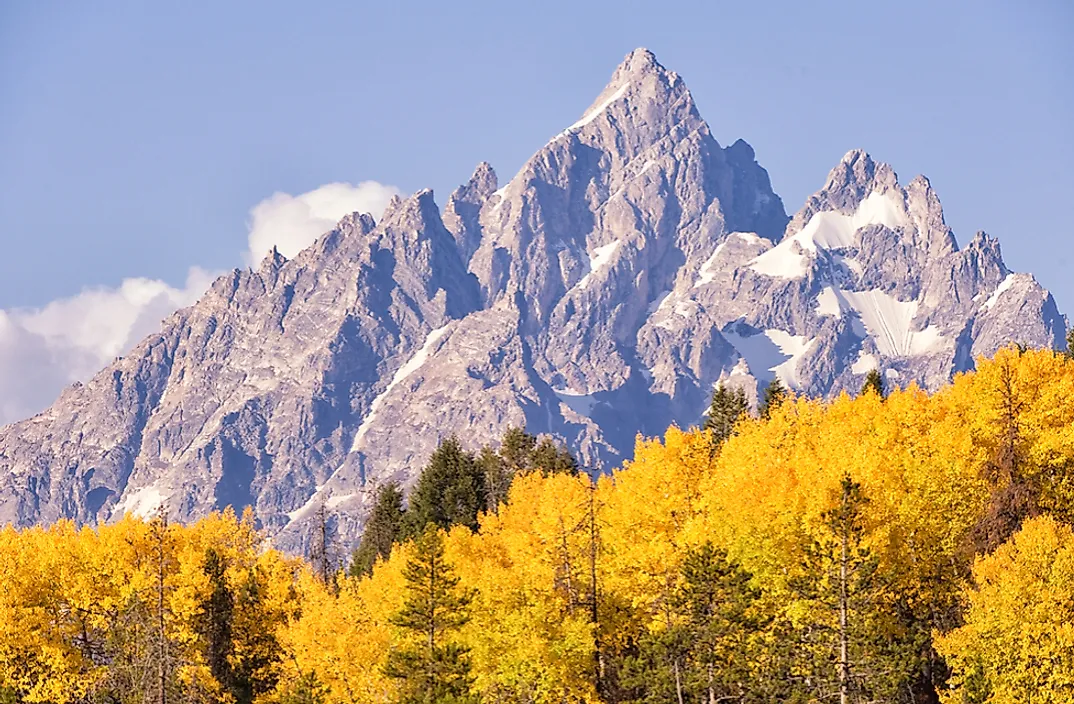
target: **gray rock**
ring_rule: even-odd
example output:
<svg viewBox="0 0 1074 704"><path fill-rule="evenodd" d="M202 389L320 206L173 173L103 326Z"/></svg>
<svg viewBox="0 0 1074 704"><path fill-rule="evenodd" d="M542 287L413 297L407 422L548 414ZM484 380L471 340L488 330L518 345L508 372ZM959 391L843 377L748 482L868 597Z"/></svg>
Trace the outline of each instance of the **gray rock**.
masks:
<svg viewBox="0 0 1074 704"><path fill-rule="evenodd" d="M750 146L740 140L725 149L712 137L681 77L661 66L649 51L632 51L582 119L551 139L503 187L485 162L448 199L441 216L429 190L390 203L380 222L354 213L289 262L274 250L257 269L227 273L196 305L173 314L156 334L85 384L72 386L44 413L0 430L0 520L24 526L69 517L82 524L113 520L127 510L145 514L162 504L174 519L190 520L228 505L251 506L277 546L294 552L305 550L317 507L327 506L345 547L354 546L378 484L392 479L409 486L440 439L455 433L471 448L496 439L509 424L562 438L588 466L608 468L631 456L635 437L698 423L717 380L744 389L755 404L759 389L776 375L797 392L820 396L858 390L868 369L880 367L893 385L916 383L933 390L1009 342L1060 347L1067 326L1050 295L1030 276L1007 271L997 242L980 233L961 251L943 218L941 203L923 176L902 187L893 169L858 150L850 151L791 219Z"/></svg>

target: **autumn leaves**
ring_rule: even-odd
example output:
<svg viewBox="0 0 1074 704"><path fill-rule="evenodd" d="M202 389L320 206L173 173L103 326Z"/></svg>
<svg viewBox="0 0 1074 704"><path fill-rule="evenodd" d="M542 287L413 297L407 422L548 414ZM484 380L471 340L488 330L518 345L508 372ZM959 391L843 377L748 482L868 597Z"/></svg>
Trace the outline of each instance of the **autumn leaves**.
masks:
<svg viewBox="0 0 1074 704"><path fill-rule="evenodd" d="M493 506L465 524L418 532L398 543L404 506L399 494L385 494L385 530L353 575L321 580L310 567L264 548L251 525L225 514L185 527L147 524L131 519L93 531L68 525L0 534L0 697L26 702L152 701L162 636L169 701L352 702L416 701L435 685L433 701L539 702L874 701L1016 702L1069 702L1074 689L1074 363L1062 355L1011 348L933 396L911 389L822 402L787 397L763 420L743 416L714 453L710 431L670 429L661 440L639 439L633 462L596 482L572 472L513 471ZM496 472L517 463L506 449L485 463Z"/></svg>

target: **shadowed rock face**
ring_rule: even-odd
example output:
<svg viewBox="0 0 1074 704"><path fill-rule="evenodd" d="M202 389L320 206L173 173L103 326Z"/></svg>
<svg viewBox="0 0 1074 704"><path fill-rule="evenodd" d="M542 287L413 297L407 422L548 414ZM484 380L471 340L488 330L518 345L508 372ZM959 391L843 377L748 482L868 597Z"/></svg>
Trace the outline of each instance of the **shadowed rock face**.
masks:
<svg viewBox="0 0 1074 704"><path fill-rule="evenodd" d="M825 396L859 389L867 371L880 367L890 384L935 387L1010 341L1045 347L1061 346L1066 324L1051 297L1031 276L1007 271L997 242L980 233L961 251L926 178L901 186L893 169L860 151L850 151L790 220L748 144L741 140L724 149L712 137L681 77L661 66L648 50L636 50L623 61L600 96L576 123L554 137L503 187L485 162L439 211L429 190L392 202L377 224L367 215L350 215L290 262L273 251L256 271L235 271L220 278L199 303L170 317L156 334L85 384L72 386L44 413L0 430L0 521L26 525L68 517L87 524L164 505L173 519L188 520L226 506L251 506L279 548L303 551L316 507L327 504L345 546L354 545L377 484L390 479L410 484L439 440L453 432L471 447L493 440L510 424L563 438L587 465L610 467L631 456L635 436L697 423L717 380L745 387L752 397L776 375L797 392Z"/></svg>

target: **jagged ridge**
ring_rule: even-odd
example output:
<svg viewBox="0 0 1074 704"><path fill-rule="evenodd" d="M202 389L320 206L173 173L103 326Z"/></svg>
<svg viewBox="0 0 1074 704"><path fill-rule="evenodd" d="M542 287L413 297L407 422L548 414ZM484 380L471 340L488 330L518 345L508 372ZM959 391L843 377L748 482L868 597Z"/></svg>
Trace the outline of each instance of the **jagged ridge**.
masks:
<svg viewBox="0 0 1074 704"><path fill-rule="evenodd" d="M935 387L1011 340L1042 347L1061 345L1066 326L1051 297L1031 276L1007 271L997 242L980 233L960 251L929 182L920 176L903 187L890 167L857 150L847 153L815 196L790 220L750 146L741 140L724 149L713 138L682 79L642 48L629 54L581 119L546 143L503 187L487 162L449 198L441 215L429 190L391 203L379 222L355 213L290 262L273 251L256 271L235 271L219 279L201 302L170 317L156 334L84 385L72 387L45 413L0 430L0 519L22 525L68 517L88 523L165 504L173 517L187 520L228 504L252 506L279 547L302 550L313 506L328 504L347 542L359 535L373 486L388 479L409 483L439 439L452 432L474 445L497 438L508 423L559 436L590 466L611 466L630 456L635 436L696 422L717 379L746 387L751 396L775 374L799 392L824 396L859 387L865 372L879 366L893 383Z"/></svg>

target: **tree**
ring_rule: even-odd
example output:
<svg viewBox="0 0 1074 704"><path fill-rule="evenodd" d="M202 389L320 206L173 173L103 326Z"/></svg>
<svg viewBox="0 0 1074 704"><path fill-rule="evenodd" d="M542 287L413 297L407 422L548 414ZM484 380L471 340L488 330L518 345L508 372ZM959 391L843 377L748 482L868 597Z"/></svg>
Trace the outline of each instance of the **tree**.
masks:
<svg viewBox="0 0 1074 704"><path fill-rule="evenodd" d="M1067 347L1067 356L1074 358L1074 328L1071 328L1068 332L1066 337Z"/></svg>
<svg viewBox="0 0 1074 704"><path fill-rule="evenodd" d="M762 694L752 670L757 658L755 636L764 627L756 605L760 594L750 586L751 575L727 557L727 553L708 542L686 554L681 570L681 581L672 598L667 616L667 627L642 638L639 656L628 663L626 683L639 694L637 701L708 702L762 700Z"/></svg>
<svg viewBox="0 0 1074 704"><path fill-rule="evenodd" d="M771 415L774 410L782 404L787 395L787 389L776 375L763 391L763 395L759 410L760 417L767 420Z"/></svg>
<svg viewBox="0 0 1074 704"><path fill-rule="evenodd" d="M748 414L748 404L744 390L739 388L729 390L722 381L716 385L703 425L703 429L711 431L714 446L722 445L734 432L735 427L740 420Z"/></svg>
<svg viewBox="0 0 1074 704"><path fill-rule="evenodd" d="M483 471L472 454L463 450L456 436L451 436L440 443L431 456L411 494L407 519L408 535L419 535L430 525L445 529L455 525L462 525L476 531L478 525L478 516L487 507L487 488Z"/></svg>
<svg viewBox="0 0 1074 704"><path fill-rule="evenodd" d="M311 672L302 675L284 691L267 700L273 704L324 704L328 701L327 696L327 689L318 679L315 673Z"/></svg>
<svg viewBox="0 0 1074 704"><path fill-rule="evenodd" d="M209 580L211 590L208 596L202 600L199 617L197 621L197 629L204 643L205 660L213 677L224 687L230 689L233 684L230 659L233 651L232 628L235 600L227 581L226 564L223 556L214 548L208 548L205 554L204 571Z"/></svg>
<svg viewBox="0 0 1074 704"><path fill-rule="evenodd" d="M954 669L948 701L971 704L1030 701L1045 704L1074 701L1074 641L1069 637L1074 616L1074 530L1047 515L1027 520L1013 538L973 565L973 578L963 595L967 605L963 625L938 639L937 647Z"/></svg>
<svg viewBox="0 0 1074 704"><path fill-rule="evenodd" d="M579 471L578 462L566 447L558 445L549 437L545 435L533 449L529 458L529 471L540 471L543 475L561 474L576 475Z"/></svg>
<svg viewBox="0 0 1074 704"><path fill-rule="evenodd" d="M337 563L333 548L335 536L330 514L325 503L321 502L317 510L312 528L310 552L310 561L319 580L326 586L333 586L336 578Z"/></svg>
<svg viewBox="0 0 1074 704"><path fill-rule="evenodd" d="M918 645L900 626L898 615L890 602L878 573L879 560L865 544L865 511L870 501L862 493L861 484L844 474L833 506L822 514L822 532L806 550L805 575L792 585L809 607L812 617L802 637L811 646L804 650L803 669L814 671L810 681L813 695L822 698L838 696L840 703L887 700L908 689Z"/></svg>
<svg viewBox="0 0 1074 704"><path fill-rule="evenodd" d="M504 463L506 468L512 475L529 470L532 466L531 462L534 450L537 445L537 439L534 435L527 433L523 428L511 426L506 430L501 441L498 455Z"/></svg>
<svg viewBox="0 0 1074 704"><path fill-rule="evenodd" d="M237 704L251 704L259 695L269 692L277 682L276 667L280 660L280 649L276 634L277 627L283 619L280 614L274 613L269 603L270 579L258 565L253 565L247 571L245 580L235 589L234 610L231 626L232 646L229 658L230 679L229 688Z"/></svg>
<svg viewBox="0 0 1074 704"><path fill-rule="evenodd" d="M400 703L405 704L429 704L433 702L449 702L458 703L476 701L470 691L472 683L468 648L450 640L450 635L469 621L468 609L473 595L459 587L459 579L445 557L443 537L435 527L429 526L413 543L413 553L405 568L406 595L403 607L390 618L391 623L403 631L408 642L404 646L390 652L383 671L386 676L399 681Z"/></svg>
<svg viewBox="0 0 1074 704"><path fill-rule="evenodd" d="M545 475L561 473L578 474L578 462L566 448L556 444L551 438L546 436L540 439L518 427L509 427L502 438L498 450L490 446L483 446L476 460L484 475L487 492L487 511L497 512L499 507L506 499L515 477L533 471L539 471Z"/></svg>
<svg viewBox="0 0 1074 704"><path fill-rule="evenodd" d="M383 485L378 488L374 507L364 528L359 546L354 552L349 572L353 576L367 576L371 574L374 565L378 559L387 559L394 544L402 538L405 514L403 503L403 492L396 483L392 482Z"/></svg>
<svg viewBox="0 0 1074 704"><path fill-rule="evenodd" d="M875 392L882 400L885 396L885 389L884 380L879 370L874 368L869 371L864 382L861 393L863 395L870 392Z"/></svg>

